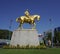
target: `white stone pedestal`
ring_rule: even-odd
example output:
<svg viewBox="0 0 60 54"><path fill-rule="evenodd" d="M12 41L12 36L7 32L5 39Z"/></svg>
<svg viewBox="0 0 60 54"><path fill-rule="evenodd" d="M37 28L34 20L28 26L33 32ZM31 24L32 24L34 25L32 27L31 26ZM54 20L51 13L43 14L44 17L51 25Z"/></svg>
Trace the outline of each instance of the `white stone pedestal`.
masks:
<svg viewBox="0 0 60 54"><path fill-rule="evenodd" d="M13 31L12 37L11 40L10 45L17 46L17 45L24 46L29 45L29 46L33 45L34 46L38 46L39 45L38 34L36 29L20 29L18 28L17 30Z"/></svg>

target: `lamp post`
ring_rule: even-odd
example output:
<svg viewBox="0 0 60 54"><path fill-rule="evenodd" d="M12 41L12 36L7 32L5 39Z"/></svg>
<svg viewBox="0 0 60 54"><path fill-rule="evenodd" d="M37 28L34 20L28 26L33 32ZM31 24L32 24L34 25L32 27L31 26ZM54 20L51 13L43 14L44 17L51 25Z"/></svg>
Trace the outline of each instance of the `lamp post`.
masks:
<svg viewBox="0 0 60 54"><path fill-rule="evenodd" d="M53 48L53 32L52 28L50 29L51 31L51 42ZM53 27L52 26L52 19L50 17L49 21L50 23L50 27Z"/></svg>
<svg viewBox="0 0 60 54"><path fill-rule="evenodd" d="M9 39L10 41L11 32L10 32L12 24L12 21L14 20L10 20L9 31Z"/></svg>

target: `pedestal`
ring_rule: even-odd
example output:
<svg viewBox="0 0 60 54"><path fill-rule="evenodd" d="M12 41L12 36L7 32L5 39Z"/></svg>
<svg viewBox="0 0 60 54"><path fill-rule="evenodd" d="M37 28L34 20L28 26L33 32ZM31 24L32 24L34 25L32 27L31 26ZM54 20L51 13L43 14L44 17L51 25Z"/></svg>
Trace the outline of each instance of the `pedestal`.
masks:
<svg viewBox="0 0 60 54"><path fill-rule="evenodd" d="M24 46L29 45L29 46L33 45L34 46L38 46L39 45L38 34L36 29L18 29L14 31L13 32L11 40L10 45L17 46L17 45Z"/></svg>

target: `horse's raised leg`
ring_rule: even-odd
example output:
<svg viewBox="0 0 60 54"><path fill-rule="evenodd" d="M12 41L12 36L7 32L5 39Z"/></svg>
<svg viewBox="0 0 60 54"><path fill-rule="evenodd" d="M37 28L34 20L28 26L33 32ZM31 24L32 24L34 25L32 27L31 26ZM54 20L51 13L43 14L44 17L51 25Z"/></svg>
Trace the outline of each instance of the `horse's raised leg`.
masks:
<svg viewBox="0 0 60 54"><path fill-rule="evenodd" d="M22 28L22 23L20 23L19 26L19 28L23 29Z"/></svg>
<svg viewBox="0 0 60 54"><path fill-rule="evenodd" d="M35 29L36 28L36 24L35 23L31 24L33 25L32 29Z"/></svg>
<svg viewBox="0 0 60 54"><path fill-rule="evenodd" d="M36 24L34 22L33 24L33 29L37 28L36 27Z"/></svg>

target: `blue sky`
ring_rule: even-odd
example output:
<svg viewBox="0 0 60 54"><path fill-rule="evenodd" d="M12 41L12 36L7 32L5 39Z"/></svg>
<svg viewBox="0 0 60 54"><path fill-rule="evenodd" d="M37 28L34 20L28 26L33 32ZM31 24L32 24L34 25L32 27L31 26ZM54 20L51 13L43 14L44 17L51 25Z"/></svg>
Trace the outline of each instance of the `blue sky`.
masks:
<svg viewBox="0 0 60 54"><path fill-rule="evenodd" d="M10 24L10 20L13 20L11 27L10 31L11 29L13 31L18 28L19 23L16 22L16 18L20 16L24 15L24 13L26 10L27 8L29 10L31 15L34 14L32 15L37 14L41 16L41 17L39 22L36 22L37 25L36 28L38 31L38 33L43 33L43 32L48 30L52 28L59 27L60 25L60 0L0 0L0 29L9 29ZM29 28L30 25L26 24L22 25L26 28ZM50 26L50 20L49 22L50 17L52 19L51 24Z"/></svg>

